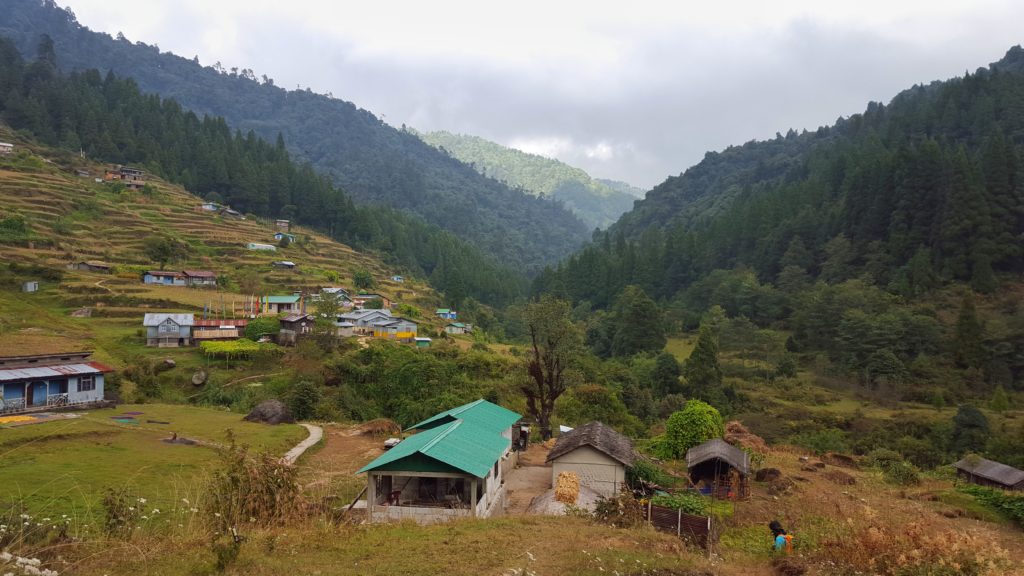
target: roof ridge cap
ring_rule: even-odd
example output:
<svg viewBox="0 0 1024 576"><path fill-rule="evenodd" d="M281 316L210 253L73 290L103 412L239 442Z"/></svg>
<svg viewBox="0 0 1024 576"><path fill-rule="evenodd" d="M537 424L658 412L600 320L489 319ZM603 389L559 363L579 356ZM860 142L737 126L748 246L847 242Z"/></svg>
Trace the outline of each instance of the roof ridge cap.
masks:
<svg viewBox="0 0 1024 576"><path fill-rule="evenodd" d="M456 429L464 422L460 419L456 419L451 423L450 423L448 428L431 440L418 451L425 453L433 447L439 442Z"/></svg>

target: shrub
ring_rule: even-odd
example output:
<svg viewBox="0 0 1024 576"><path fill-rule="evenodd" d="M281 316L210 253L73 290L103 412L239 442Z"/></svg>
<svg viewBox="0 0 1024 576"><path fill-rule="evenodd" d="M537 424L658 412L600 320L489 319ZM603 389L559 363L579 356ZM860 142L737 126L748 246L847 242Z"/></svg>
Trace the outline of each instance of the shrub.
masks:
<svg viewBox="0 0 1024 576"><path fill-rule="evenodd" d="M972 485L958 486L958 490L974 497L980 502L997 511L1024 527L1024 495L1016 494L982 486Z"/></svg>
<svg viewBox="0 0 1024 576"><path fill-rule="evenodd" d="M250 455L246 447L238 447L230 437L231 445L221 452L221 465L214 471L208 491L209 497L205 503L206 511L219 530L225 532L242 523L261 525L282 524L299 511L299 486L296 468L283 463L277 457L264 453Z"/></svg>
<svg viewBox="0 0 1024 576"><path fill-rule="evenodd" d="M690 400L682 410L671 415L666 424L666 442L664 446L668 452L664 457L671 458L680 458L692 447L712 438L722 437L724 430L724 424L721 414L712 406L700 400Z"/></svg>
<svg viewBox="0 0 1024 576"><path fill-rule="evenodd" d="M642 506L630 493L623 491L612 497L599 499L595 507L594 516L597 521L617 528L627 528L641 525L644 521L644 516Z"/></svg>
<svg viewBox="0 0 1024 576"><path fill-rule="evenodd" d="M634 462L632 466L626 469L626 480L629 485L634 488L639 488L643 482L660 486L665 486L673 483L673 478L654 463L644 459L639 459Z"/></svg>
<svg viewBox="0 0 1024 576"><path fill-rule="evenodd" d="M847 436L845 432L836 428L826 428L826 429L813 432L807 432L797 435L792 438L792 442L797 445L807 448L818 454L822 454L826 452L844 452L848 451L849 447Z"/></svg>
<svg viewBox="0 0 1024 576"><path fill-rule="evenodd" d="M895 462L890 462L882 468L884 477L890 483L902 486L910 486L920 484L921 480L917 468L905 461L897 461Z"/></svg>

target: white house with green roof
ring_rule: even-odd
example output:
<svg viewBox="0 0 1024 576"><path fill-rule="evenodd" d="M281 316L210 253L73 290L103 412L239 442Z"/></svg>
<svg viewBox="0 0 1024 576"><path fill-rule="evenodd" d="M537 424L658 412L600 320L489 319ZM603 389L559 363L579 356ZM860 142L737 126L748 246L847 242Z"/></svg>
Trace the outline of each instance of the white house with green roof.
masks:
<svg viewBox="0 0 1024 576"><path fill-rule="evenodd" d="M461 517L486 517L502 514L505 504L505 463L510 458L512 426L522 417L518 414L481 399L438 414L406 429L419 430L362 468L359 473L367 473L367 517L370 523L409 519L422 523L429 523Z"/></svg>

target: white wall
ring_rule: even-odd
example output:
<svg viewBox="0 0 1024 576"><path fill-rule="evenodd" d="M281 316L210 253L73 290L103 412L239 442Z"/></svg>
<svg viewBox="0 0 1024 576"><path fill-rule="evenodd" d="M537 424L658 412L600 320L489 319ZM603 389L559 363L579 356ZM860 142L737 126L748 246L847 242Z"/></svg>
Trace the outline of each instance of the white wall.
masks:
<svg viewBox="0 0 1024 576"><path fill-rule="evenodd" d="M583 446L561 456L553 462L552 471L552 486L557 486L557 476L562 472L573 472L579 477L580 483L607 497L614 496L625 482L625 466L619 462L599 451L587 446Z"/></svg>
<svg viewBox="0 0 1024 576"><path fill-rule="evenodd" d="M95 390L82 392L78 391L79 376L73 376L68 378L68 395L69 403L74 403L93 402L103 400L104 396L104 374L95 374Z"/></svg>

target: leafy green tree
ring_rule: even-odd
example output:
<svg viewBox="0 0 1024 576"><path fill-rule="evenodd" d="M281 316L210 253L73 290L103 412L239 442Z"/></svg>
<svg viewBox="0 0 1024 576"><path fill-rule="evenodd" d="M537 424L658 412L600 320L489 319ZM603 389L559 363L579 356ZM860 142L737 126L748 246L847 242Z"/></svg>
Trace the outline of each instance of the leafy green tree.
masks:
<svg viewBox="0 0 1024 576"><path fill-rule="evenodd" d="M968 452L976 452L984 450L989 436L989 422L982 412L972 405L964 404L959 407L957 412L953 419L953 426L950 449L953 454L959 456Z"/></svg>
<svg viewBox="0 0 1024 576"><path fill-rule="evenodd" d="M277 317L268 317L264 316L255 318L250 320L245 329L245 338L249 340L256 341L263 335L268 335L272 336L277 334L280 330L280 323Z"/></svg>
<svg viewBox="0 0 1024 576"><path fill-rule="evenodd" d="M300 380L292 389L288 398L288 404L291 411L296 420L307 420L314 415L321 396L320 391L316 384L308 380Z"/></svg>
<svg viewBox="0 0 1024 576"><path fill-rule="evenodd" d="M357 290L368 290L376 288L377 284L371 273L365 269L358 269L353 272L353 284Z"/></svg>
<svg viewBox="0 0 1024 576"><path fill-rule="evenodd" d="M690 400L682 410L671 415L666 424L666 444L671 458L682 458L689 449L713 438L720 438L724 433L724 424L721 414L712 406L700 400Z"/></svg>
<svg viewBox="0 0 1024 576"><path fill-rule="evenodd" d="M571 322L571 308L568 302L544 294L539 301L528 304L525 310L525 322L528 328L531 351L526 365L528 377L520 387L525 397L529 415L537 421L543 439L549 439L552 435L551 418L556 401L567 390L571 380L567 372L582 351L582 336L579 329Z"/></svg>
<svg viewBox="0 0 1024 576"><path fill-rule="evenodd" d="M186 243L182 241L166 235L148 236L143 242L143 250L146 256L152 260L158 262L162 271L167 263L180 261L188 257L191 252L191 247Z"/></svg>
<svg viewBox="0 0 1024 576"><path fill-rule="evenodd" d="M654 383L654 387L659 396L664 396L670 394L682 393L683 389L680 383L681 368L675 356L667 352L662 352L656 357L653 375Z"/></svg>

